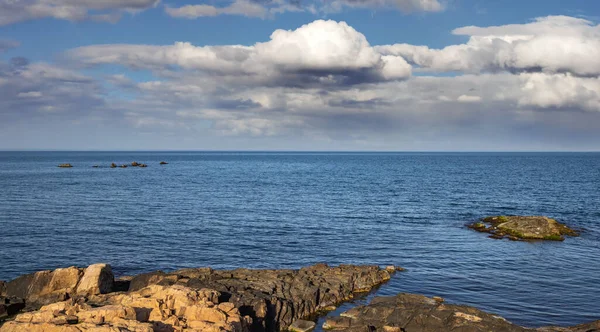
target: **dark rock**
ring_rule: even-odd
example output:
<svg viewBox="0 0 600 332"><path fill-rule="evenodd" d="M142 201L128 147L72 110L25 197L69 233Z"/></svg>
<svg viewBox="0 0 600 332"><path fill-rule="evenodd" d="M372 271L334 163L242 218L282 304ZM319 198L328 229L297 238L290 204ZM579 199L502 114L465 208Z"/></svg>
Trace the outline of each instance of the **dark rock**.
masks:
<svg viewBox="0 0 600 332"><path fill-rule="evenodd" d="M131 163L131 166L136 167L141 165L139 163L134 161L134 162Z"/></svg>
<svg viewBox="0 0 600 332"><path fill-rule="evenodd" d="M6 282L2 281L0 281L0 297L1 297L5 296L6 288Z"/></svg>
<svg viewBox="0 0 600 332"><path fill-rule="evenodd" d="M372 331L399 332L434 332L441 331L484 332L491 331L498 332L585 332L599 331L600 321L568 328L547 327L536 329L522 327L511 323L502 317L487 313L469 306L444 304L440 297L429 298L421 295L409 294L400 294L392 297L375 297L369 305L356 307L345 312L336 317L328 318L323 325L324 329L347 332Z"/></svg>
<svg viewBox="0 0 600 332"><path fill-rule="evenodd" d="M163 161L162 162L161 160L160 165L164 165L169 164L167 162Z"/></svg>
<svg viewBox="0 0 600 332"><path fill-rule="evenodd" d="M111 167L110 165L111 168L115 168L118 166L114 163L111 163Z"/></svg>
<svg viewBox="0 0 600 332"><path fill-rule="evenodd" d="M292 332L305 332L312 331L316 326L315 322L311 321L301 320L297 320L289 326L288 330Z"/></svg>
<svg viewBox="0 0 600 332"><path fill-rule="evenodd" d="M145 164L141 164L137 167L145 168L148 166Z"/></svg>
<svg viewBox="0 0 600 332"><path fill-rule="evenodd" d="M125 164L124 164L118 167L122 168L126 168L129 167Z"/></svg>
<svg viewBox="0 0 600 332"><path fill-rule="evenodd" d="M23 299L16 298L12 297L9 298L5 297L0 297L0 321L4 319L15 315L23 309L25 308L25 303Z"/></svg>
<svg viewBox="0 0 600 332"><path fill-rule="evenodd" d="M129 291L135 291L150 285L181 285L195 289L213 289L221 293L219 300L231 302L239 309L241 316L251 316L251 331L277 331L288 328L294 321L311 316L328 307L353 298L354 293L366 291L390 279L390 272L375 266L357 266L343 265L331 268L323 263L298 270L258 270L240 269L225 271L207 269L188 269L167 273L159 271L136 276L131 281Z"/></svg>
<svg viewBox="0 0 600 332"><path fill-rule="evenodd" d="M63 164L58 165L58 167L63 168L72 168L73 166L71 164L67 163Z"/></svg>
<svg viewBox="0 0 600 332"><path fill-rule="evenodd" d="M541 216L495 216L485 218L478 222L468 225L468 227L477 231L482 232L491 233L490 237L497 239L507 238L514 241L527 240L539 240L564 241L564 235L573 236L579 236L578 232L550 218Z"/></svg>

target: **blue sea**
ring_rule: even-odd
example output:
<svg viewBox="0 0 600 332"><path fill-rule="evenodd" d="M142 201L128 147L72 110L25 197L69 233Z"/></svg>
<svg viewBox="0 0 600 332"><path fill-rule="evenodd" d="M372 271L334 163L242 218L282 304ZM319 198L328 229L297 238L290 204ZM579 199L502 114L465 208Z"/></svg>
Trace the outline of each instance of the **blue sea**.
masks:
<svg viewBox="0 0 600 332"><path fill-rule="evenodd" d="M216 268L297 268L315 263L399 265L408 269L377 290L378 296L404 292L443 296L448 302L472 305L526 326L571 325L600 319L600 153L309 153L211 152L0 152L0 279L7 280L34 271L74 265L83 266L98 262L111 263L117 275L131 275L149 271L208 266ZM546 215L584 231L580 237L560 242L518 242L495 240L466 228L465 224L489 215ZM145 162L148 168L109 168L110 162L120 163ZM74 167L66 170L55 166L70 162Z"/></svg>

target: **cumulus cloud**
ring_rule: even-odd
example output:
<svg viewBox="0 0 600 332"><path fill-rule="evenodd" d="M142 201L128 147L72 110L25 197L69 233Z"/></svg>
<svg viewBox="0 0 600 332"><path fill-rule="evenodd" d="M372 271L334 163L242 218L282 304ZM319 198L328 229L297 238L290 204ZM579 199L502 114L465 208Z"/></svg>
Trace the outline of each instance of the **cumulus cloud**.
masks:
<svg viewBox="0 0 600 332"><path fill-rule="evenodd" d="M536 19L533 23L488 27L465 27L454 30L453 34L470 36L469 40L466 44L453 45L440 49L431 49L426 46L402 44L380 46L376 49L383 54L401 56L409 62L427 70L441 72L455 71L472 73L502 71L507 71L515 73L526 72L567 73L578 76L600 76L600 25L593 25L589 20L562 16L550 16Z"/></svg>
<svg viewBox="0 0 600 332"><path fill-rule="evenodd" d="M137 11L146 9L157 5L160 0L21 0L17 1L11 0L0 0L0 26L36 19L45 18L52 18L73 21L77 21L89 19L101 21L108 21L113 22L119 19L121 11Z"/></svg>
<svg viewBox="0 0 600 332"><path fill-rule="evenodd" d="M64 64L29 63L26 58L14 58L0 65L0 136L7 132L19 135L7 119L22 118L23 111L46 126L46 119L68 114L70 118L87 117L120 129L110 131L119 139L114 148L159 148L264 149L392 149L419 150L556 149L552 142L560 141L563 147L572 149L597 148L600 140L600 82L597 76L576 72L573 64L568 70L550 70L550 65L537 70L493 67L484 61L473 64L486 69L458 70L454 75L428 75L426 71L411 77L411 67L400 54L386 52L385 47L371 46L363 35L345 23L319 20L290 31L276 30L268 41L252 45L198 46L183 42L165 46L147 45L94 45L68 51ZM537 33L553 34L536 23L486 28L463 28L474 38L502 35L505 40L526 40ZM144 81L125 70L120 74L93 79L78 71L83 65L87 72L102 72L102 65L120 65L127 69L151 71ZM570 35L582 28L596 29L591 24L573 25L578 19L555 20L553 31ZM82 142L100 145L109 135ZM97 122L90 129L82 133L98 131ZM421 65L420 70L439 71ZM29 122L22 132L32 131ZM62 126L68 130L77 126Z"/></svg>
<svg viewBox="0 0 600 332"><path fill-rule="evenodd" d="M103 45L78 48L66 53L70 58L85 65L118 64L136 69L141 68L162 71L175 67L202 72L210 75L242 77L253 82L266 85L342 85L391 80L404 79L411 75L411 68L401 56L383 56L374 50L363 35L344 22L318 20L292 31L277 30L271 34L270 41L249 46L232 45L228 46L196 46L182 42L169 46L129 45Z"/></svg>

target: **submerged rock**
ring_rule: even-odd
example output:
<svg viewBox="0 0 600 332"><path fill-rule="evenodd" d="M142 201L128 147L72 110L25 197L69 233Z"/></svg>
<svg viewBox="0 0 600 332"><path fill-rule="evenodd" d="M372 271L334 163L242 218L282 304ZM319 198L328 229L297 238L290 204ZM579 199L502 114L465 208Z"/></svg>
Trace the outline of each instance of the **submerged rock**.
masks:
<svg viewBox="0 0 600 332"><path fill-rule="evenodd" d="M527 328L516 325L499 316L488 313L469 306L445 304L437 298L431 298L420 295L410 294L398 294L397 296L387 297L375 297L369 305L356 307L335 317L327 319L323 325L323 329L348 332L378 331L391 332L428 332L449 331L472 332L486 332L490 331L499 332L559 332L600 331L600 321L568 328L547 327L536 329Z"/></svg>
<svg viewBox="0 0 600 332"><path fill-rule="evenodd" d="M541 216L494 216L485 218L478 222L468 225L468 227L480 232L491 233L490 237L499 239L504 238L508 238L512 240L540 240L563 241L564 235L573 236L579 236L578 232L550 218Z"/></svg>

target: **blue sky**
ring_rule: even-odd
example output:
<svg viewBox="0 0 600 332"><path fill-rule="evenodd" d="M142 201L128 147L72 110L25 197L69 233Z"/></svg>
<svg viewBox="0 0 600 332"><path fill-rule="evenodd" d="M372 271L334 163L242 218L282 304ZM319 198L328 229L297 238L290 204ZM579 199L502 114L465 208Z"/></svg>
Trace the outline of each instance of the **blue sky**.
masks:
<svg viewBox="0 0 600 332"><path fill-rule="evenodd" d="M49 149L108 150L112 149L299 150L600 150L600 1L433 0L380 0L290 1L215 0L203 1L109 0L0 0L0 149Z"/></svg>

